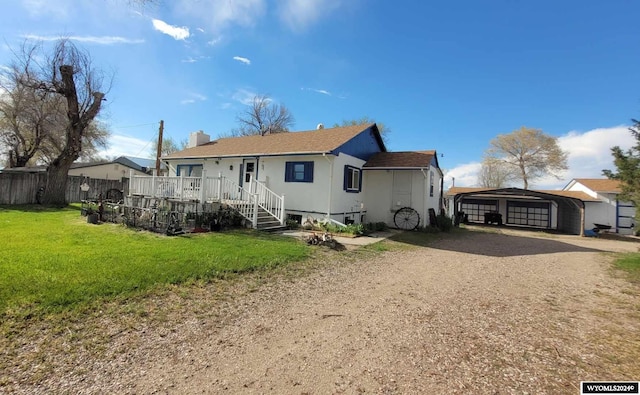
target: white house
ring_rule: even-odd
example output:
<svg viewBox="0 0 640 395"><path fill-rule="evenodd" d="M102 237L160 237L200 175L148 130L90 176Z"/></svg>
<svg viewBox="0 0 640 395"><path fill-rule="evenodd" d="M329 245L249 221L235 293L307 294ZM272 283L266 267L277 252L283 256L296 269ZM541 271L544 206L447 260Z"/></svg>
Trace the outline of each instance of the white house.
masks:
<svg viewBox="0 0 640 395"><path fill-rule="evenodd" d="M169 168L169 178L181 178L181 192L189 188L199 200L222 200L231 205L237 204L241 214L257 216L256 211L267 211L281 223L286 217L303 222L308 218L321 219L328 218L343 223L384 222L394 227L394 213L400 208L409 207L416 213L416 226L428 224L428 209L432 207L436 213L441 206L442 194L441 182L442 176L435 151L408 153L387 153L376 124L361 125L265 135L224 138L213 141L204 132L191 133L188 149L161 158ZM244 212L241 207L247 199L252 199L258 210ZM129 193L142 194L142 184L135 180Z"/></svg>
<svg viewBox="0 0 640 395"><path fill-rule="evenodd" d="M612 231L620 234L629 235L634 234L635 222L635 208L633 203L618 200L618 196L621 191L620 183L618 180L604 179L589 179L579 178L571 181L562 189L566 191L580 191L596 199L596 201L590 202L586 202L585 209L585 222L588 226L597 224L610 226Z"/></svg>

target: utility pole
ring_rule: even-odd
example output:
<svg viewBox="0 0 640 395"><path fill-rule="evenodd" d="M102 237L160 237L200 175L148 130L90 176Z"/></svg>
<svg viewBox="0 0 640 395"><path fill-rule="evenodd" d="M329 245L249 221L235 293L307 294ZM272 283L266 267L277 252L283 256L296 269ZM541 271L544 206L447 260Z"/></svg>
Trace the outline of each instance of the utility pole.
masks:
<svg viewBox="0 0 640 395"><path fill-rule="evenodd" d="M164 125L164 121L160 120L157 148L156 163L156 174L160 176L160 170L161 164L160 160L162 149L163 133Z"/></svg>

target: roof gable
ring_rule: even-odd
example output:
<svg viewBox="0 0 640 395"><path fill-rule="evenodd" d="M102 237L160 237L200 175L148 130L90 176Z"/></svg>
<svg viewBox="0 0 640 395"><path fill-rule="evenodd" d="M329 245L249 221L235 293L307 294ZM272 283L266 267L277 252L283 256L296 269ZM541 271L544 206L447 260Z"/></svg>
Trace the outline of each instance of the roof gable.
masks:
<svg viewBox="0 0 640 395"><path fill-rule="evenodd" d="M170 159L218 157L259 156L297 154L310 154L333 153L360 134L371 130L378 143L380 150L386 150L379 135L376 124L364 124L360 125L295 132L286 132L262 136L258 135L239 137L222 138L208 143L171 154L162 159Z"/></svg>
<svg viewBox="0 0 640 395"><path fill-rule="evenodd" d="M579 183L590 189L595 192L616 193L621 193L621 184L619 180L605 179L598 179L582 178L574 179L574 181Z"/></svg>

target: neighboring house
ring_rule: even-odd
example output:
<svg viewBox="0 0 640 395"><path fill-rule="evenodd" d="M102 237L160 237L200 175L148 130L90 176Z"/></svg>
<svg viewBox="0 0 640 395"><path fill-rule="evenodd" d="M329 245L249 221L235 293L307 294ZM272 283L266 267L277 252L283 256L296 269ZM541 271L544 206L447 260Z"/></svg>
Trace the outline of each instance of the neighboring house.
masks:
<svg viewBox="0 0 640 395"><path fill-rule="evenodd" d="M287 217L304 223L309 217L319 219L329 218L342 223L384 222L393 227L393 212L404 206L413 207L420 215L420 225L429 224L426 213L429 208L440 211L442 173L438 166L435 151L408 153L388 153L375 123L369 124L258 136L223 138L213 141L201 131L191 134L188 148L161 158L168 166L170 176L216 178L220 180L218 184L198 189L203 199L207 199L202 189L222 189L233 183L236 187L258 195L265 191L270 192L268 197L258 197L258 202L281 200ZM223 192L219 199L228 197L229 192ZM191 180L188 185L201 185ZM136 195L137 186L131 188ZM227 199L227 203L233 204L232 199Z"/></svg>
<svg viewBox="0 0 640 395"><path fill-rule="evenodd" d="M570 181L563 189L565 191L579 191L587 194L593 198L597 199L597 202L587 202L585 210L585 222L588 227L597 224L611 226L611 230L621 234L628 235L634 234L636 209L632 203L618 200L618 196L621 192L620 182L618 180L604 179L585 179L581 178Z"/></svg>
<svg viewBox="0 0 640 395"><path fill-rule="evenodd" d="M555 230L570 234L583 234L585 229L592 229L593 225L586 221L586 213L585 209L590 202L596 205L601 204L600 200L582 191L536 190L526 190L518 188L502 188L498 189L463 187L452 187L447 192L447 205L448 213L455 218L459 213L463 213L467 221L473 223L485 223L485 214L500 214L503 224L507 226L535 228Z"/></svg>
<svg viewBox="0 0 640 395"><path fill-rule="evenodd" d="M134 175L149 175L151 169L138 163L148 164L150 160L148 159L122 156L108 162L78 163L73 163L67 175L74 176L78 176L87 177L95 179L120 180L129 177L132 170Z"/></svg>
<svg viewBox="0 0 640 395"><path fill-rule="evenodd" d="M155 160L125 156L121 156L111 161L106 161L82 163L73 163L68 172L68 176L73 176L88 177L94 179L117 180L119 181L130 176L131 172L135 175L149 175L155 167ZM0 170L0 172L11 173L42 173L46 172L47 166L32 166L28 167L8 168ZM154 167L146 167L151 165Z"/></svg>

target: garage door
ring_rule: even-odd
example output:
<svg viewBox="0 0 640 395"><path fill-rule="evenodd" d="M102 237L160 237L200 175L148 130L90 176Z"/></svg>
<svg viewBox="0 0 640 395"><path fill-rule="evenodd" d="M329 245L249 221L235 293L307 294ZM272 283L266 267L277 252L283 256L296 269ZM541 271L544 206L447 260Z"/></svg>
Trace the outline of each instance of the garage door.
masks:
<svg viewBox="0 0 640 395"><path fill-rule="evenodd" d="M484 213L492 211L498 211L498 200L471 199L463 199L461 205L461 210L467 215L470 222L477 222L484 223Z"/></svg>
<svg viewBox="0 0 640 395"><path fill-rule="evenodd" d="M635 215L635 208L632 203L628 202L618 202L617 213L618 216L617 221L617 225L618 233L626 235L632 235L634 231Z"/></svg>
<svg viewBox="0 0 640 395"><path fill-rule="evenodd" d="M548 228L550 225L550 206L549 202L533 202L511 201L507 201L507 223L509 224Z"/></svg>

